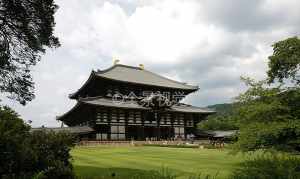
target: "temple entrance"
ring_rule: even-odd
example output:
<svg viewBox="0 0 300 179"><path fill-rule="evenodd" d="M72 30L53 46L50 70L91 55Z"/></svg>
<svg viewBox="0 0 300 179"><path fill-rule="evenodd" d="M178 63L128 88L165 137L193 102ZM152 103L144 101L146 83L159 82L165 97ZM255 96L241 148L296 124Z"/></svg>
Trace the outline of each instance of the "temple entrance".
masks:
<svg viewBox="0 0 300 179"><path fill-rule="evenodd" d="M145 126L144 129L144 135L145 139L148 138L150 140L155 140L157 137L157 127L153 126Z"/></svg>
<svg viewBox="0 0 300 179"><path fill-rule="evenodd" d="M129 140L138 140L139 136L139 127L141 126L126 126L126 139Z"/></svg>
<svg viewBox="0 0 300 179"><path fill-rule="evenodd" d="M157 140L162 139L169 140L173 138L174 138L174 128L169 126L163 126L159 127L155 126L126 126L126 139L129 140L147 140L145 139L152 140Z"/></svg>
<svg viewBox="0 0 300 179"><path fill-rule="evenodd" d="M169 140L173 138L174 138L174 127L166 126L161 126L160 129L160 139L164 139Z"/></svg>

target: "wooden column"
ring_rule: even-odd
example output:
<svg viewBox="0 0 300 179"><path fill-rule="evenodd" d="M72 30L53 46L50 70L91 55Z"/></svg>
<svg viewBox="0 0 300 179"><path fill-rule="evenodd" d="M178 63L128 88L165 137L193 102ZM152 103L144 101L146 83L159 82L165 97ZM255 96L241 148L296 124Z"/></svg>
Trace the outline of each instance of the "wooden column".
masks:
<svg viewBox="0 0 300 179"><path fill-rule="evenodd" d="M160 132L160 113L158 112L156 112L156 118L157 126L156 131L157 129L157 140L160 140L161 135Z"/></svg>
<svg viewBox="0 0 300 179"><path fill-rule="evenodd" d="M111 125L112 113L111 115L112 111L111 109L107 109L107 116L108 122L107 120L109 128L109 132L107 136L107 139L110 140L111 140Z"/></svg>
<svg viewBox="0 0 300 179"><path fill-rule="evenodd" d="M125 138L126 140L130 140L128 136L128 129L129 131L128 126L128 120L129 110L125 110L124 112L124 116L125 120L124 118L125 122Z"/></svg>
<svg viewBox="0 0 300 179"><path fill-rule="evenodd" d="M145 136L144 131L145 130L144 127L145 115L145 111L141 111L141 129L142 131L141 136L142 140L145 140Z"/></svg>

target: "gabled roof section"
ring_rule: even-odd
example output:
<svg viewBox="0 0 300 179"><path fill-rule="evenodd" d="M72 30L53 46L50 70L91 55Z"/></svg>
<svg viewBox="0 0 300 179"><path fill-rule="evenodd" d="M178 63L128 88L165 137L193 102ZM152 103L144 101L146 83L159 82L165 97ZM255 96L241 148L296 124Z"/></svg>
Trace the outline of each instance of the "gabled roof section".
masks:
<svg viewBox="0 0 300 179"><path fill-rule="evenodd" d="M90 74L89 78L88 79L81 87L82 88L80 88L75 92L71 94L69 94L69 98L71 99L75 99L77 94L87 86L95 77L95 73L93 70Z"/></svg>
<svg viewBox="0 0 300 179"><path fill-rule="evenodd" d="M90 97L86 98L80 98L79 102L92 105L99 106L111 107L118 108L136 109L147 110L151 110L151 108L149 107L145 107L140 104L135 100L114 101L111 99L103 97ZM173 112L193 113L212 114L216 113L217 112L210 109L194 106L181 103L179 103L172 106L168 109L165 110Z"/></svg>
<svg viewBox="0 0 300 179"><path fill-rule="evenodd" d="M123 100L115 101L111 98L104 97L100 96L96 97L92 97L80 98L79 99L76 105L70 110L66 113L58 117L57 120L63 121L67 125L71 124L71 120L75 120L74 117L78 116L79 113L82 113L81 109L84 107L91 106L97 106L113 108L118 109L134 109L141 110L152 111L151 107L145 107L142 105L136 100ZM216 112L210 109L180 103L173 105L168 108L165 109L166 111L175 112L189 113L198 114L212 114Z"/></svg>
<svg viewBox="0 0 300 179"><path fill-rule="evenodd" d="M150 108L147 108L142 106L137 103L138 102L133 100L127 101L115 101L109 98L99 97L90 97L86 98L81 98L80 97L79 102L92 105L99 106L109 107L120 108L135 109L150 110Z"/></svg>
<svg viewBox="0 0 300 179"><path fill-rule="evenodd" d="M105 70L101 71L97 71L95 74L96 76L108 79L138 84L154 86L170 88L177 89L194 91L198 90L199 86L186 85L188 84L169 79L139 67L128 66L126 65L117 64Z"/></svg>
<svg viewBox="0 0 300 179"><path fill-rule="evenodd" d="M173 80L167 78L149 71L141 68L140 67L136 67L118 64L115 65L105 70L92 71L88 79L83 85L82 87L78 89L75 93L70 94L69 97L72 99L76 99L78 98L78 94L88 86L91 82L92 81L98 79L96 78L101 78L122 82L136 84L145 85L164 88L168 88L188 91L189 92L193 92L198 90L199 88L198 86L194 86L184 83Z"/></svg>
<svg viewBox="0 0 300 179"><path fill-rule="evenodd" d="M210 109L201 107L199 107L190 105L181 103L171 106L171 110L170 108L169 111L179 112L188 113L198 113L209 114L213 114L217 112Z"/></svg>

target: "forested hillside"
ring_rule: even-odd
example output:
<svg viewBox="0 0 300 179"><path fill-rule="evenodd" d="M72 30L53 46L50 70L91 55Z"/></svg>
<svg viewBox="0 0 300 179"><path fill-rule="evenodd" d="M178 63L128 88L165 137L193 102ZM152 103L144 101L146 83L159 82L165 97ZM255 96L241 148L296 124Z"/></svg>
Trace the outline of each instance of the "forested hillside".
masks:
<svg viewBox="0 0 300 179"><path fill-rule="evenodd" d="M237 122L236 124L235 120L231 117L234 111L235 107L235 105L231 103L226 103L222 104L217 104L208 106L206 107L215 110L217 113L208 117L207 118L206 120L199 123L198 125L199 129L204 130L234 130L238 129Z"/></svg>

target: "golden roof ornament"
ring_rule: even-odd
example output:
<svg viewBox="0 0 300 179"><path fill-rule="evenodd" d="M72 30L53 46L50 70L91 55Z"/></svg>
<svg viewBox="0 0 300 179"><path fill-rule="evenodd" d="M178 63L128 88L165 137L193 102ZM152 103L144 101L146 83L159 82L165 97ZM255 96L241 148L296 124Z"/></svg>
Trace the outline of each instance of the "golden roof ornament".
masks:
<svg viewBox="0 0 300 179"><path fill-rule="evenodd" d="M143 71L144 69L144 65L143 64L139 64L139 66Z"/></svg>
<svg viewBox="0 0 300 179"><path fill-rule="evenodd" d="M113 57L113 65L115 65L119 63L121 61L115 57Z"/></svg>

